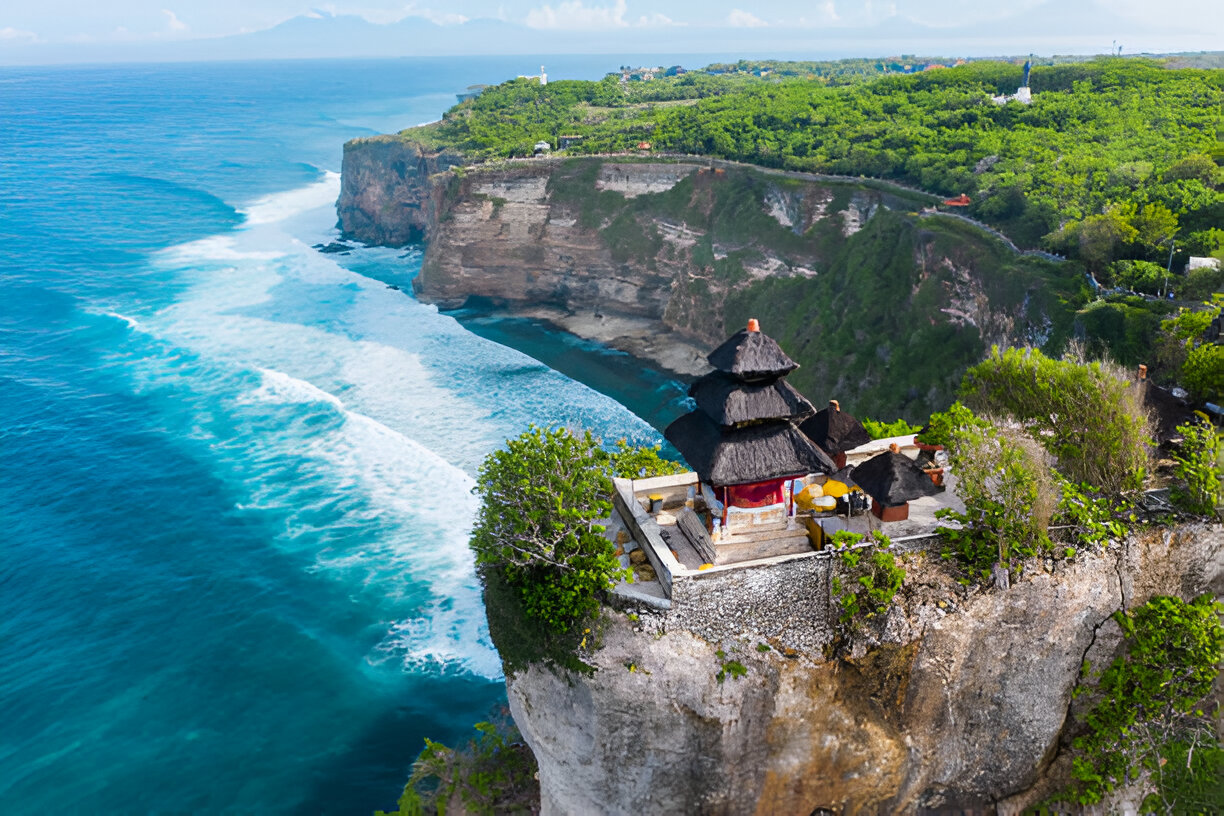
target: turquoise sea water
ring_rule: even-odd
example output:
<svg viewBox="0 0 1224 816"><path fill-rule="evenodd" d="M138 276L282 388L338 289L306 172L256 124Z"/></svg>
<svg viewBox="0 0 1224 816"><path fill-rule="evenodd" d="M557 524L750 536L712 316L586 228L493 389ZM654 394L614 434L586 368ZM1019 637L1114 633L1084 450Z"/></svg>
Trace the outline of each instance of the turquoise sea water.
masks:
<svg viewBox="0 0 1224 816"><path fill-rule="evenodd" d="M486 453L531 423L583 425L608 438L659 439L647 420L539 362L482 337L407 295L420 252L371 248L343 257L320 255L310 245L333 237L341 145L347 138L435 120L465 86L530 72L539 58L0 69L0 675L0 813L182 812L361 813L392 805L424 736L456 741L505 698L466 547L475 470ZM605 58L550 58L550 76L597 77L616 61ZM674 385L660 379L639 411L672 410Z"/></svg>

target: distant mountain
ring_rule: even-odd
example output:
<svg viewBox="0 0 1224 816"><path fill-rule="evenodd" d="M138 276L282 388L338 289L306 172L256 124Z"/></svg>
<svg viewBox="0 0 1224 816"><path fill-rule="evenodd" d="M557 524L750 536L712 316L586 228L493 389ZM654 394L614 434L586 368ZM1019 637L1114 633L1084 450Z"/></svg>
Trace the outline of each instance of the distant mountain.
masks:
<svg viewBox="0 0 1224 816"><path fill-rule="evenodd" d="M296 17L266 30L218 38L146 43L22 43L0 40L0 64L105 61L172 61L226 59L548 54L639 54L722 53L731 56L782 56L820 58L875 56L885 53L939 53L956 56L1028 53L1104 53L1114 39L1122 42L1127 53L1183 51L1218 49L1224 40L1224 15L1154 27L1125 17L1096 0L1051 0L1037 7L1008 14L993 21L939 25L895 15L873 26L778 27L737 28L719 24L654 27L623 27L594 31L535 30L522 24L493 19L474 19L461 24L439 25L420 17L408 17L391 24L374 24L358 16L314 14Z"/></svg>

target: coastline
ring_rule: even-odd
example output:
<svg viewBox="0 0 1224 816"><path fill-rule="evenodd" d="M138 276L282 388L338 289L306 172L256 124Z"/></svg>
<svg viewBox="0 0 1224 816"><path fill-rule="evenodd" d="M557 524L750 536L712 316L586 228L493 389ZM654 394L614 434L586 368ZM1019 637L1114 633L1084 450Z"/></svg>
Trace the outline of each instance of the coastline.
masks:
<svg viewBox="0 0 1224 816"><path fill-rule="evenodd" d="M687 386L709 368L702 351L687 342L674 340L671 332L661 336L657 322L644 318L577 312L546 306L510 307L473 297L462 309L444 311L473 333L511 347L616 400L660 431L688 409Z"/></svg>

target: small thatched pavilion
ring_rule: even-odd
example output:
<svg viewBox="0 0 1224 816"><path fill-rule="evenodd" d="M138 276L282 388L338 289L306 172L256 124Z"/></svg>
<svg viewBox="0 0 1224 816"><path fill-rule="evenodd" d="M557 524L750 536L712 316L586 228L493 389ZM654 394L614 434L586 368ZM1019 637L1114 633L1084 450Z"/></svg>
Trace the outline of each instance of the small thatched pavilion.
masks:
<svg viewBox="0 0 1224 816"><path fill-rule="evenodd" d="M871 437L859 421L847 412L842 411L838 400L830 400L828 406L809 417L800 425L800 429L827 454L832 458L838 468L844 468L846 464L846 452L872 441Z"/></svg>
<svg viewBox="0 0 1224 816"><path fill-rule="evenodd" d="M908 518L908 501L922 497L934 495L944 489L935 485L929 476L908 457L900 453L897 444L892 444L890 449L868 460L851 471L852 477L862 490L873 499L872 512L882 521L901 521Z"/></svg>
<svg viewBox="0 0 1224 816"><path fill-rule="evenodd" d="M797 366L770 337L761 331L755 319L712 352L707 358L716 370L696 381L689 390L697 409L677 419L665 431L665 437L679 450L704 483L712 487L724 508L723 521L726 525L733 511L774 511L785 506L787 480L816 472L828 473L834 470L832 462L795 424L813 413L813 406L784 380Z"/></svg>

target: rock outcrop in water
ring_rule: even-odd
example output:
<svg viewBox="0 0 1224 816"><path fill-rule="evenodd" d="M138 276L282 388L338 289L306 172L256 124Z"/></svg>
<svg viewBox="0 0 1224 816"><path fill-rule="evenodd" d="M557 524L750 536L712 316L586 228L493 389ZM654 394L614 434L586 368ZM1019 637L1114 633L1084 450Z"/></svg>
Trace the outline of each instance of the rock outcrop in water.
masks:
<svg viewBox="0 0 1224 816"><path fill-rule="evenodd" d="M739 574L738 598L760 609L732 608L717 585L728 573L674 604L670 612L636 609L637 621L613 612L600 649L586 658L599 670L588 676L534 666L507 679L511 711L538 761L544 814L603 813L810 814L823 807L837 813L1017 812L1066 785L1073 691L1085 658L1100 666L1110 661L1122 637L1110 614L1145 602L1154 595L1224 594L1224 527L1192 525L1140 534L1095 555L1084 555L1022 579L1008 590L968 593L936 566L910 560L910 575L886 623L842 658L827 657L827 575L790 576L772 590L763 570L754 578ZM748 668L745 677L718 679L719 669L731 659ZM814 588L801 607L794 604L801 580Z"/></svg>
<svg viewBox="0 0 1224 816"><path fill-rule="evenodd" d="M415 285L419 297L453 309L474 296L513 308L549 307L582 319L567 327L608 342L597 330L608 317L646 321L642 334L709 347L753 315L802 362L795 386L819 399L834 395L855 412L921 419L948 403L964 370L992 345L1032 344L1058 351L1074 330L1075 311L1064 291L1079 291L1074 273L1041 261L1016 256L998 241L956 219L917 214L929 202L922 195L868 182L838 182L718 162L586 157L535 159L451 170L461 159L452 152L428 150L393 136L346 144L339 214L344 235L370 243L396 245L423 239L428 242L423 267ZM643 353L643 345L619 344L632 353Z"/></svg>

